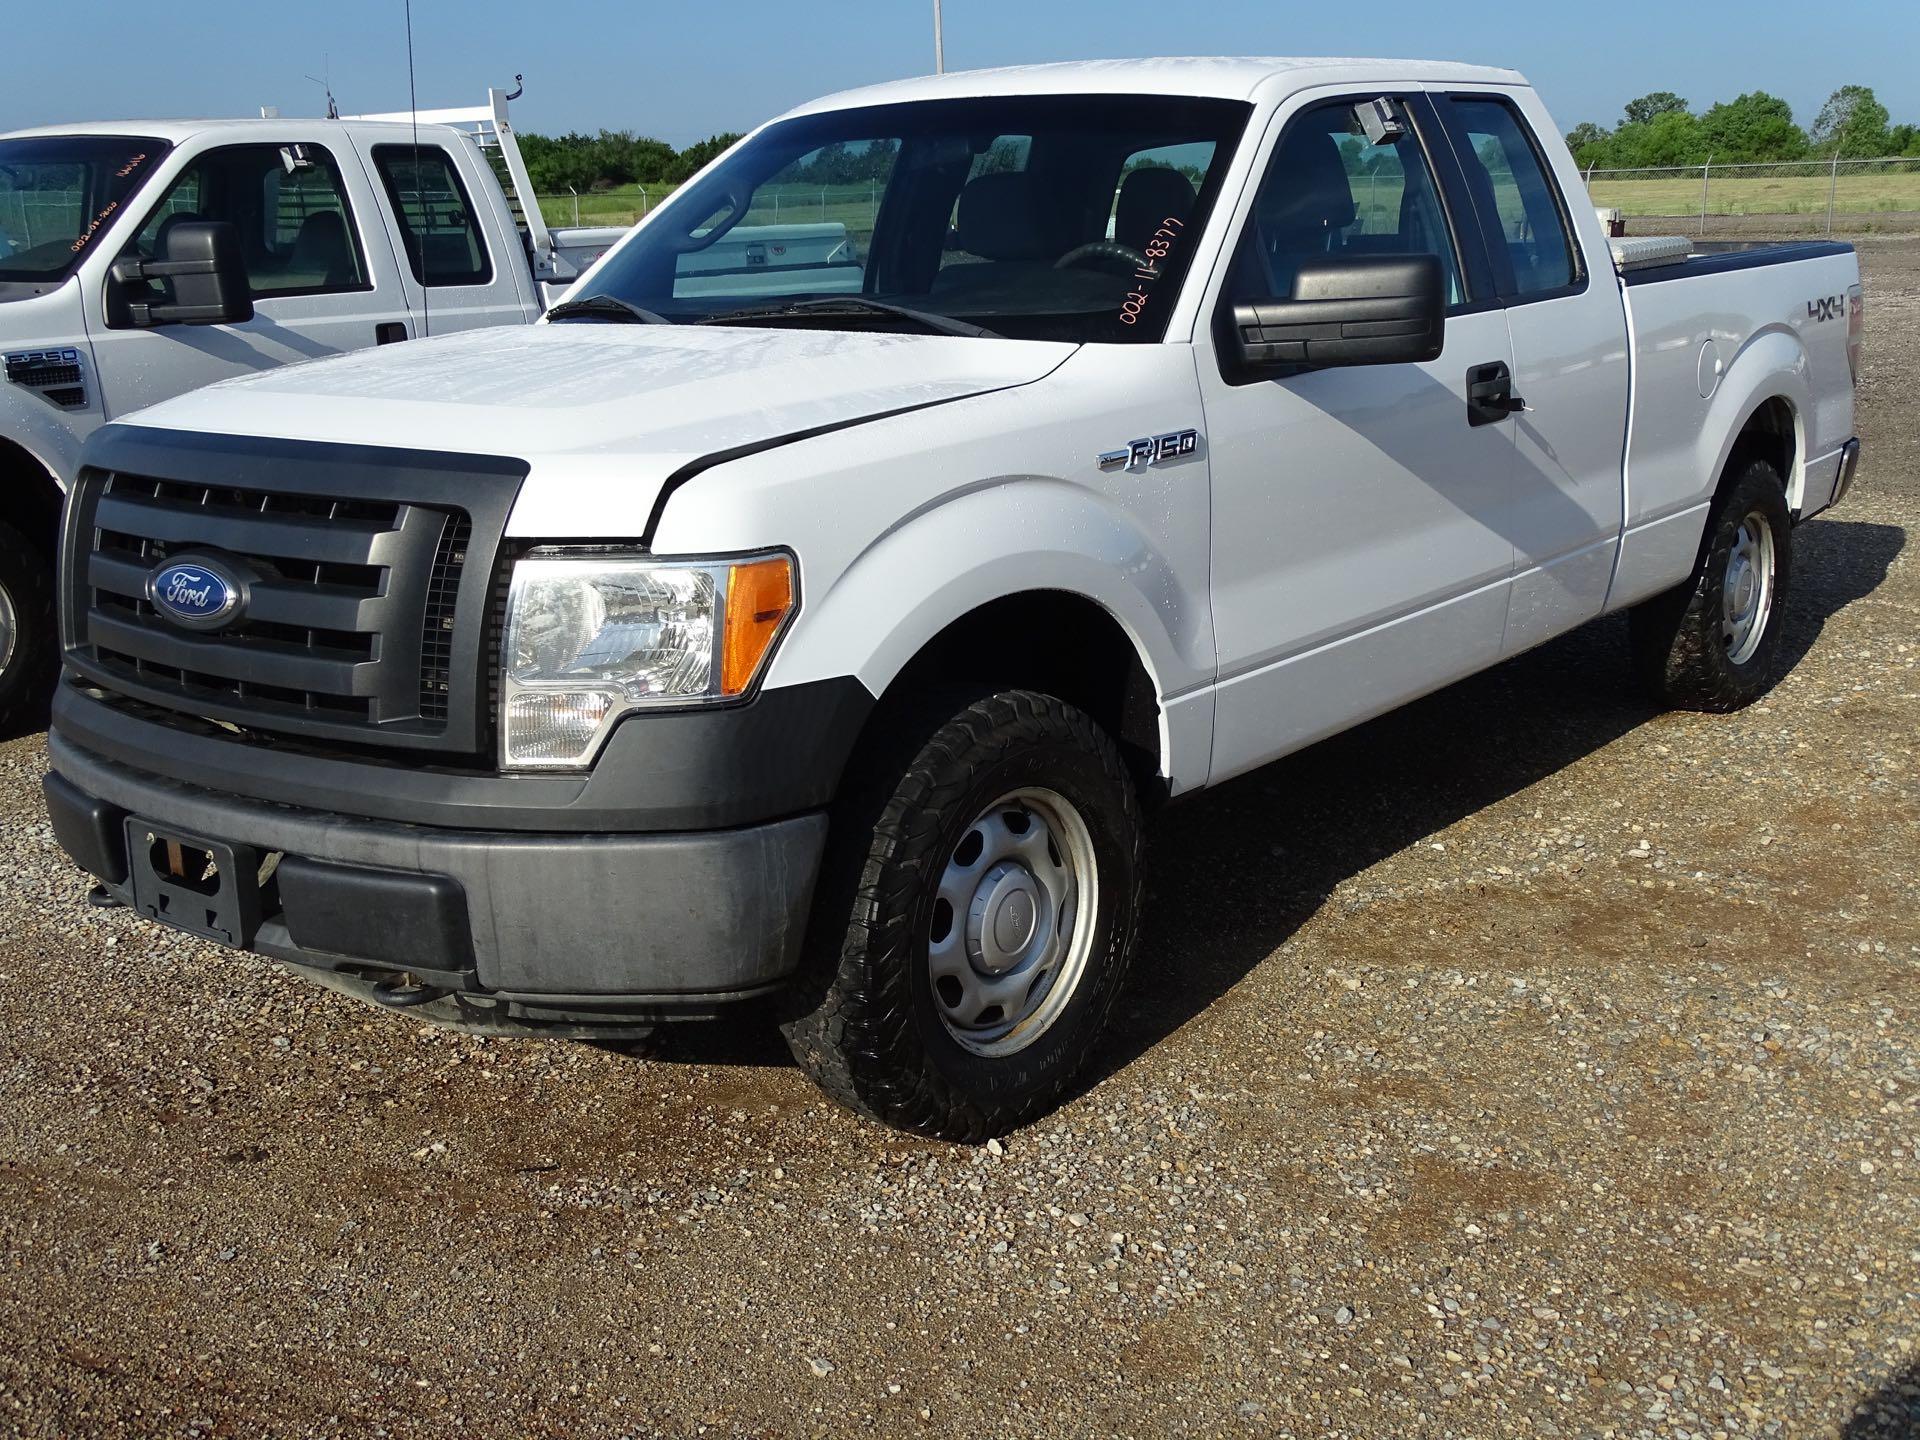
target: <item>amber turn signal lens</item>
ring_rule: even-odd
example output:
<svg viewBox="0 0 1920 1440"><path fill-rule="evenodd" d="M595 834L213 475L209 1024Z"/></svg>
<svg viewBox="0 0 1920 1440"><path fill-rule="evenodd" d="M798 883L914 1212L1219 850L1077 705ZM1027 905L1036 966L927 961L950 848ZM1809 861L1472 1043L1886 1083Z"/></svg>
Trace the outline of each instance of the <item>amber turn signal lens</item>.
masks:
<svg viewBox="0 0 1920 1440"><path fill-rule="evenodd" d="M740 695L748 688L793 605L792 561L782 556L730 567L725 606L721 672L721 694L728 696Z"/></svg>

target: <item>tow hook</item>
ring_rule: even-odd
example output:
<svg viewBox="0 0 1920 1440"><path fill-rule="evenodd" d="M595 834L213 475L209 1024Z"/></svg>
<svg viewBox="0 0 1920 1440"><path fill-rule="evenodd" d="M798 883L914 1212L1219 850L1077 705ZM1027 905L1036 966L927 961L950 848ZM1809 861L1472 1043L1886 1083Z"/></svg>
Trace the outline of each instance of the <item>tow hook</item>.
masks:
<svg viewBox="0 0 1920 1440"><path fill-rule="evenodd" d="M372 990L372 998L378 1003L389 1008L404 1009L426 1004L453 994L449 988L426 985L410 972L385 975L375 983Z"/></svg>

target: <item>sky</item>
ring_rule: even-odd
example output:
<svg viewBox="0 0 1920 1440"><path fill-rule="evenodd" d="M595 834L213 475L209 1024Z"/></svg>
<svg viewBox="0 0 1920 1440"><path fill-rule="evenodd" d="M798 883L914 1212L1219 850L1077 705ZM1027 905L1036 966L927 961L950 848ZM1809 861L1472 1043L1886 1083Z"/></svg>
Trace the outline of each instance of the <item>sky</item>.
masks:
<svg viewBox="0 0 1920 1440"><path fill-rule="evenodd" d="M1063 59L1186 54L1409 55L1512 66L1529 76L1564 130L1585 119L1612 125L1626 100L1658 89L1678 92L1699 108L1757 87L1785 97L1804 126L1839 84L1869 84L1898 120L1920 121L1920 5L1892 0L1750 0L1740 5L1618 0L1604 7L1400 1L1300 6L1273 0L944 0L948 70ZM557 6L506 0L413 0L415 72L422 108L483 103L486 88L526 75L526 93L511 112L521 130L631 129L681 146L720 130L741 130L800 101L846 87L932 71L932 0L577 0ZM402 0L251 1L197 0L157 8L148 0L67 0L55 6L0 0L0 129L91 119L252 114L270 104L286 115L324 114L323 90L305 76L329 76L343 113L405 109L408 83Z"/></svg>

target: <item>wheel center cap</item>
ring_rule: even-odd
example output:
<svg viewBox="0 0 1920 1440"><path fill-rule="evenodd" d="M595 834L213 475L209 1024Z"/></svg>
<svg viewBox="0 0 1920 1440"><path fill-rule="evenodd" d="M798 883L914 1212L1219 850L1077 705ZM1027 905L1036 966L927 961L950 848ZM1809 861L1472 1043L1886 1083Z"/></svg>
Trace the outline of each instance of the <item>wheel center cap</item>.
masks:
<svg viewBox="0 0 1920 1440"><path fill-rule="evenodd" d="M1004 973L1024 961L1036 933L1041 907L1037 883L1022 865L1004 863L987 872L976 894L968 921L973 957L982 970L992 974Z"/></svg>

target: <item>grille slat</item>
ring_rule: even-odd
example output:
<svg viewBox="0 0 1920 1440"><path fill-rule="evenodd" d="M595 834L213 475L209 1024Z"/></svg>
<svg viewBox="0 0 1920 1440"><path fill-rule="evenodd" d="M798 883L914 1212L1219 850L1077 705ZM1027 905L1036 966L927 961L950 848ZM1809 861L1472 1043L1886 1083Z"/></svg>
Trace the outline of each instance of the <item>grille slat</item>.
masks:
<svg viewBox="0 0 1920 1440"><path fill-rule="evenodd" d="M210 679L343 696L363 695L372 687L354 672L366 659L349 651L297 646L284 641L252 637L241 646L226 637L186 635L163 622L99 607L88 619L89 638L97 648L168 669L188 671Z"/></svg>
<svg viewBox="0 0 1920 1440"><path fill-rule="evenodd" d="M392 528L367 521L318 517L303 520L215 504L182 505L176 502L110 493L100 498L94 524L103 531L175 545L191 545L288 560L356 564L369 564L376 540Z"/></svg>

